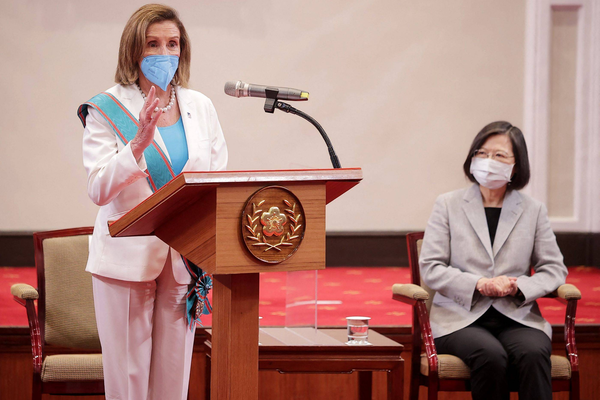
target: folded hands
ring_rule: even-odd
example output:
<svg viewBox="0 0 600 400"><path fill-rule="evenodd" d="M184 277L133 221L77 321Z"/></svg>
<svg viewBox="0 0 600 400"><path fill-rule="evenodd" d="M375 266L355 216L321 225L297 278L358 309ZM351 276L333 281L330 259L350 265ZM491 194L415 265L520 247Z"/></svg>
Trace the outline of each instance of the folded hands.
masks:
<svg viewBox="0 0 600 400"><path fill-rule="evenodd" d="M518 292L517 281L517 277L508 277L503 275L493 278L481 278L477 283L476 290L484 296L493 297L515 296Z"/></svg>

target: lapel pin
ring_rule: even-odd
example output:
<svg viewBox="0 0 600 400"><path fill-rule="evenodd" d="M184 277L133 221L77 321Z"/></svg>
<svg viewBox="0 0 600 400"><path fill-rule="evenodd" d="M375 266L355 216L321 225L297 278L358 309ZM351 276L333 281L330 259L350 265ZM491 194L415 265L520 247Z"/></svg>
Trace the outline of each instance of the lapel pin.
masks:
<svg viewBox="0 0 600 400"><path fill-rule="evenodd" d="M188 112L187 113L188 118L192 119L191 118L191 114L192 113Z"/></svg>

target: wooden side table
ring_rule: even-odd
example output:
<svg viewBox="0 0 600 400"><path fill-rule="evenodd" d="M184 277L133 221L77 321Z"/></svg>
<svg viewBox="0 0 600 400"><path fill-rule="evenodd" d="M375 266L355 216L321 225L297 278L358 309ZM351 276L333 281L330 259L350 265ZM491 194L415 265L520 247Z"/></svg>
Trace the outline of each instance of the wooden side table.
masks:
<svg viewBox="0 0 600 400"><path fill-rule="evenodd" d="M282 328L260 328L259 333L259 370L275 370L281 373L348 373L357 372L359 376L359 399L371 399L372 390L372 371L387 371L388 399L402 399L403 393L403 360L401 356L403 346L372 330L369 331L369 341L372 346L354 346L346 345L347 338L346 329ZM208 338L204 344L207 357L207 376L206 380L207 398L210 399L210 382L211 330L207 329Z"/></svg>

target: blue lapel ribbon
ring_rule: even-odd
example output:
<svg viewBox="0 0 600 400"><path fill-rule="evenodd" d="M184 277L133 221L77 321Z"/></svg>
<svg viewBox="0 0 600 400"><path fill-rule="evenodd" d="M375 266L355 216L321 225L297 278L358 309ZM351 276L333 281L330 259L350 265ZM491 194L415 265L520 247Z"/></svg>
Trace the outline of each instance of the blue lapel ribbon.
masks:
<svg viewBox="0 0 600 400"><path fill-rule="evenodd" d="M119 139L126 145L134 138L137 133L139 122L117 98L108 92L104 92L95 96L91 99L80 106L78 110L78 115L84 126L86 125L86 118L88 114L88 106L96 109L109 124ZM147 164L148 182L153 193L170 181L175 175L173 171L171 163L155 140L151 145L146 148L144 155Z"/></svg>

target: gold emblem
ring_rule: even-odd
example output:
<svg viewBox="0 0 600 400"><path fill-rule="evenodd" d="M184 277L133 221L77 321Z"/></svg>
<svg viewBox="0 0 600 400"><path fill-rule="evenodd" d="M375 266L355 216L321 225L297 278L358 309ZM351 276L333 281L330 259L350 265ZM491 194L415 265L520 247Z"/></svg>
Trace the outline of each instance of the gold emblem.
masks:
<svg viewBox="0 0 600 400"><path fill-rule="evenodd" d="M247 201L242 214L241 226L243 240L247 248L253 256L264 262L271 263L280 263L293 255L302 241L306 225L303 208L297 197L288 189L278 186L269 186L255 192Z"/></svg>
<svg viewBox="0 0 600 400"><path fill-rule="evenodd" d="M271 207L268 212L262 213L261 219L261 223L263 226L263 234L266 236L281 236L284 232L284 226L287 221L287 217L281 213L278 207Z"/></svg>

